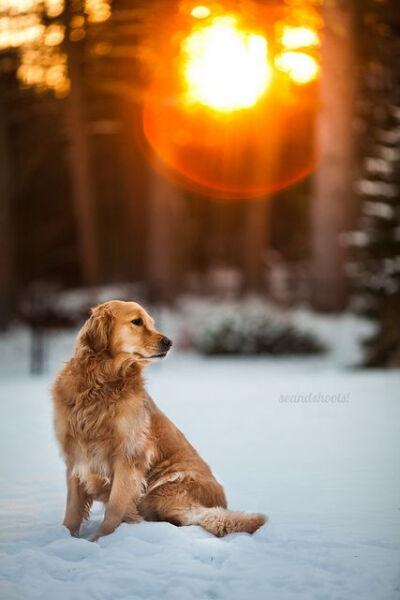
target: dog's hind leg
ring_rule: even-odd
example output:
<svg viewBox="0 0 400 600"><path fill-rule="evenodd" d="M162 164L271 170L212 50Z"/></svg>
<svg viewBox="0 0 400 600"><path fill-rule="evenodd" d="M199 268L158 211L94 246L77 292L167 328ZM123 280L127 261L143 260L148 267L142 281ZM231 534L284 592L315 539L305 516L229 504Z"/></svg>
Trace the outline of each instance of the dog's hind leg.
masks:
<svg viewBox="0 0 400 600"><path fill-rule="evenodd" d="M242 532L253 533L267 521L267 517L261 514L251 514L233 511L220 507L199 507L190 509L185 513L184 517L186 525L199 525L217 537L221 537L233 532Z"/></svg>
<svg viewBox="0 0 400 600"><path fill-rule="evenodd" d="M146 521L166 521L177 526L185 525L186 521L185 514L192 508L199 506L187 492L187 491L182 485L174 483L169 483L161 486L152 491L142 498L138 508L140 514Z"/></svg>
<svg viewBox="0 0 400 600"><path fill-rule="evenodd" d="M225 497L221 496L213 506L205 506L201 499L202 493L192 493L200 491L194 486L188 489L183 485L171 483L163 486L150 493L141 503L139 509L145 520L166 521L178 526L199 525L217 537L221 537L230 533L237 532L253 533L266 522L267 517L260 514L249 514L231 511L226 508Z"/></svg>

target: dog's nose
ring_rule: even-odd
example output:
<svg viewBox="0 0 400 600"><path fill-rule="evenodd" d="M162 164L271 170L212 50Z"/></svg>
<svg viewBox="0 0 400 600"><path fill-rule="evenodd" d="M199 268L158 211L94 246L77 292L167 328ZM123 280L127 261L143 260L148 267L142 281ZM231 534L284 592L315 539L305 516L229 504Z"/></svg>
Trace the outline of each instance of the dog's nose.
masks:
<svg viewBox="0 0 400 600"><path fill-rule="evenodd" d="M164 337L161 338L160 343L163 348L167 350L168 349L172 346L172 342L169 338L164 336Z"/></svg>

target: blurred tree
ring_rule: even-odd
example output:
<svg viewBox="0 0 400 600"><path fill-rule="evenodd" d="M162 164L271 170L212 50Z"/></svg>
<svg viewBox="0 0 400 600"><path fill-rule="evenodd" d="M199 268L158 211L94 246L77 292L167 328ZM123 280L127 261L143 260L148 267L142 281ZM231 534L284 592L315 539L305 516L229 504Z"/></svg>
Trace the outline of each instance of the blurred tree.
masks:
<svg viewBox="0 0 400 600"><path fill-rule="evenodd" d="M247 249L243 254L243 272L246 291L261 291L265 285L265 275L266 267L265 265L266 253L269 243L270 217L270 212L271 198L267 199L260 199L250 202L245 206L244 225L244 242L243 247Z"/></svg>
<svg viewBox="0 0 400 600"><path fill-rule="evenodd" d="M163 179L154 171L151 176L148 202L149 206L149 227L148 231L149 239L148 254L147 258L149 291L150 301L154 303L162 303L169 302L176 295L179 279L177 278L178 270L177 239L179 239L179 213L181 209L181 202L178 191L174 186Z"/></svg>
<svg viewBox="0 0 400 600"><path fill-rule="evenodd" d="M152 1L152 11L144 0L114 0L112 12L110 0L31 0L21 3L16 0L4 0L0 5L0 51L7 52L12 49L16 58L14 70L23 88L33 88L50 104L49 90L54 92L54 101L60 112L59 130L63 136L59 150L66 155L70 176L70 195L74 209L81 275L80 279L83 284L97 283L111 277L122 278L147 276L152 283L160 277L154 273L153 263L168 264L168 269L162 269L163 289L168 296L174 288L174 242L164 246L159 240L170 235L162 230L169 226L173 187L159 180L153 185L151 171L139 155L138 147L131 144L139 116L138 108L143 90L142 66L149 60L142 41L159 25L154 10L168 3L158 0ZM144 248L144 225L148 225L147 249ZM157 207L157 225L152 222L153 205ZM179 195L176 191L174 216L179 207ZM150 195L148 212L142 199ZM11 174L4 161L3 176ZM44 155L36 148L31 148L40 156Z"/></svg>
<svg viewBox="0 0 400 600"><path fill-rule="evenodd" d="M12 183L10 159L11 155L9 139L9 121L7 117L7 106L9 97L4 84L4 78L0 76L0 330L4 329L10 318L14 290L14 271L12 242L13 222L11 217L12 203L12 191L11 187Z"/></svg>
<svg viewBox="0 0 400 600"><path fill-rule="evenodd" d="M353 186L356 170L356 156L353 129L356 74L355 49L354 4L347 1L335 0L323 3L324 30L322 39L321 104L316 127L316 140L318 159L318 166L314 175L311 216L312 220L311 266L312 304L317 310L330 311L342 310L348 305L349 291L345 272L347 259L345 248L339 239L342 233L352 227L356 213Z"/></svg>
<svg viewBox="0 0 400 600"><path fill-rule="evenodd" d="M99 283L99 263L96 220L96 206L94 194L94 187L91 168L91 161L88 134L88 120L85 114L82 80L84 76L82 66L84 58L83 35L84 16L82 3L66 0L64 13L65 29L66 33L64 47L67 58L69 85L69 93L65 105L67 113L68 133L70 149L69 163L71 172L72 194L77 224L79 246L84 283L91 285Z"/></svg>
<svg viewBox="0 0 400 600"><path fill-rule="evenodd" d="M4 80L4 71L14 70L23 88L33 87L41 94L45 103L51 103L52 97L48 94L49 90L53 91L56 98L62 99L70 92L68 99L59 105L67 110L69 125L70 166L72 189L72 196L75 200L78 237L83 275L83 281L90 284L98 281L98 262L95 235L95 216L92 187L89 166L89 153L87 141L87 125L82 113L83 112L80 87L82 54L79 43L85 36L85 29L90 22L98 22L108 18L110 11L109 2L105 0L27 0L23 3L16 0L4 0L0 5L0 77ZM49 139L42 138L38 144L38 148L30 148L31 155L35 153L43 158ZM5 161L2 161L3 178L8 177L8 190L11 184L12 174ZM31 138L28 123L24 122L26 138ZM7 57L12 52L14 63L10 69ZM22 179L31 171L22 171ZM8 119L2 121L3 128L7 126ZM36 104L36 98L31 96L32 105ZM3 203L3 214L7 203L6 199ZM25 115L21 112L20 118L24 121ZM12 152L8 151L8 160L12 156ZM14 97L19 100L15 89ZM21 187L17 181L16 190Z"/></svg>
<svg viewBox="0 0 400 600"><path fill-rule="evenodd" d="M17 276L25 283L34 278L49 276L69 284L145 279L164 297L175 294L187 275L197 270L205 272L216 263L240 270L244 275L246 288L263 288L265 273L265 251L272 243L285 259L304 258L304 248L307 244L308 192L299 186L282 192L270 208L270 201L227 203L190 197L187 192L177 192L174 186L153 175L134 138L145 81L144 73L153 67L150 45L145 43L160 26L159 6L168 13L171 0L112 0L95 0L1 0L0 17L6 19L0 40L3 56L13 53L13 70L21 84L15 103L21 106L17 139L22 148L5 150L18 167L12 170L4 160L2 165L16 197L16 224L19 238L17 252L22 273ZM345 304L347 293L343 280L344 251L338 245L338 235L346 227L352 206L349 190L353 163L350 129L351 113L351 83L349 77L343 78L341 68L352 60L352 37L348 35L349 11L345 6L325 2L329 24L324 58L329 73L324 90L325 112L320 130L324 152L321 168L315 180L316 200L314 204L314 252L316 307L337 308ZM286 0L285 4L299 7L318 4L318 0Z"/></svg>
<svg viewBox="0 0 400 600"><path fill-rule="evenodd" d="M369 0L360 4L359 17L359 34L361 66L361 84L358 99L358 124L362 170L355 188L361 201L361 210L357 229L346 237L352 249L352 259L349 264L349 272L354 282L357 308L374 319L377 325L376 333L367 341L365 363L370 366L400 366L400 141L400 14L396 0L377 1Z"/></svg>

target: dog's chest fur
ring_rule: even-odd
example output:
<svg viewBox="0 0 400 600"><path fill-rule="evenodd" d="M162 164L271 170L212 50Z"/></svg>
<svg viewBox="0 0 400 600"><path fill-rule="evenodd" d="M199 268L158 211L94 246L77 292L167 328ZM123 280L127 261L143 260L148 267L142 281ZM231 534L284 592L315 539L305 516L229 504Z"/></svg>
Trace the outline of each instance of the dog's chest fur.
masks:
<svg viewBox="0 0 400 600"><path fill-rule="evenodd" d="M150 441L149 437L150 425L150 414L145 402L137 398L129 398L106 410L102 407L98 412L91 405L86 409L71 410L70 423L74 431L72 452L73 460L72 471L85 485L89 492L95 495L100 495L100 489L106 490L112 480L113 474L112 456L124 456L126 460L141 464L145 470L149 468L151 460Z"/></svg>

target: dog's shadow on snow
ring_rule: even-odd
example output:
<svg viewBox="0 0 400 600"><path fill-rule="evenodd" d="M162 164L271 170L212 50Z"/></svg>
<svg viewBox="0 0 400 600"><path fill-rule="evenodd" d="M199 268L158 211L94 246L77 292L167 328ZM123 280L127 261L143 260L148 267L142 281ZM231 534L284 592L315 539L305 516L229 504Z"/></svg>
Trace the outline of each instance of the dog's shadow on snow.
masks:
<svg viewBox="0 0 400 600"><path fill-rule="evenodd" d="M89 519L82 522L79 532L79 538L88 540L99 528L103 520L104 516L104 508L99 502L94 502Z"/></svg>
<svg viewBox="0 0 400 600"><path fill-rule="evenodd" d="M99 518L95 519L91 519L82 523L82 524L79 531L79 538L89 540L90 537L97 531L100 526L102 522L102 518Z"/></svg>

